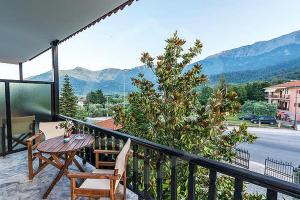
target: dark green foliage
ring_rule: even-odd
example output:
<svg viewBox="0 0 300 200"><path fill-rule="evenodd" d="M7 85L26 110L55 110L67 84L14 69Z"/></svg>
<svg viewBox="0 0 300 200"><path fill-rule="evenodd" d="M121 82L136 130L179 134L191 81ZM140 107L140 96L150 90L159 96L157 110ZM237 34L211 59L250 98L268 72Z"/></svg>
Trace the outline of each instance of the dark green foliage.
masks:
<svg viewBox="0 0 300 200"><path fill-rule="evenodd" d="M63 87L60 94L60 99L59 110L60 114L71 117L75 117L77 112L77 98L74 93L72 86L70 83L68 75L65 75L64 80Z"/></svg>
<svg viewBox="0 0 300 200"><path fill-rule="evenodd" d="M199 90L199 95L198 99L200 104L202 105L206 105L209 99L210 98L211 98L213 94L213 90L215 90L210 86L206 84Z"/></svg>
<svg viewBox="0 0 300 200"><path fill-rule="evenodd" d="M104 95L103 94L102 90L95 90L97 91L92 91L87 94L86 97L87 104L102 104L102 105L104 104L106 100Z"/></svg>
<svg viewBox="0 0 300 200"><path fill-rule="evenodd" d="M271 104L264 101L246 101L242 107L242 111L245 113L254 114L258 116L276 116L277 110L277 104Z"/></svg>
<svg viewBox="0 0 300 200"><path fill-rule="evenodd" d="M248 100L259 101L264 101L265 99L265 92L264 88L265 88L271 85L271 83L266 81L259 81L255 82L252 82L244 84L238 85L233 85L231 86L236 93L237 93L239 102L242 104Z"/></svg>
<svg viewBox="0 0 300 200"><path fill-rule="evenodd" d="M268 81L272 83L283 82L284 82L295 79L300 79L300 59L296 59L291 61L276 65L277 66L267 66L270 64L266 63L265 64L266 67L256 70L252 70L240 71L224 73L216 75L213 75L209 77L209 82L214 85L217 83L221 76L225 77L226 82L233 84L238 84L256 81ZM249 69L251 69L251 66L248 66Z"/></svg>

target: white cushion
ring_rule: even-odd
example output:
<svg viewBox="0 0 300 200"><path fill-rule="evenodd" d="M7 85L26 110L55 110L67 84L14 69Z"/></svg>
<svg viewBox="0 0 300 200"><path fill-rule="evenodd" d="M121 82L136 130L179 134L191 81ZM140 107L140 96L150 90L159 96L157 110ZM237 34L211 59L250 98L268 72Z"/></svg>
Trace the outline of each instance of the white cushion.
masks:
<svg viewBox="0 0 300 200"><path fill-rule="evenodd" d="M89 189L107 190L110 190L110 180L108 179L86 179L80 187L80 188ZM114 170L104 169L96 169L91 173L108 174L114 174Z"/></svg>

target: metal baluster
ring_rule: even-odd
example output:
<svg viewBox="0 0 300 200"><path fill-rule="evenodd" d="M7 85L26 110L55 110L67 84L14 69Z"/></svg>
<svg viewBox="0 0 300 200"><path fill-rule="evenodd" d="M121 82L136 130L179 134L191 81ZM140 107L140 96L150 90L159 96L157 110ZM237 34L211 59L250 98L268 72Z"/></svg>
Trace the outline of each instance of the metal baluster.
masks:
<svg viewBox="0 0 300 200"><path fill-rule="evenodd" d="M146 200L150 199L149 195L150 175L149 160L150 152L149 150L146 146L144 149L144 195Z"/></svg>
<svg viewBox="0 0 300 200"><path fill-rule="evenodd" d="M105 141L104 134L102 133L100 133L100 138L101 138L100 142L101 144L101 148L99 149L104 150L105 150ZM104 161L105 156L102 154L100 154L100 161Z"/></svg>
<svg viewBox="0 0 300 200"><path fill-rule="evenodd" d="M115 138L114 142L115 140L115 150L120 150L120 139L116 138Z"/></svg>
<svg viewBox="0 0 300 200"><path fill-rule="evenodd" d="M94 131L95 144L94 147L95 149L99 149L99 132L98 131Z"/></svg>
<svg viewBox="0 0 300 200"><path fill-rule="evenodd" d="M194 200L195 198L195 177L196 165L194 163L190 162L189 165L189 171L188 186L188 199L190 200Z"/></svg>
<svg viewBox="0 0 300 200"><path fill-rule="evenodd" d="M133 188L134 192L138 193L138 145L134 144L133 145Z"/></svg>
<svg viewBox="0 0 300 200"><path fill-rule="evenodd" d="M112 136L111 135L107 135L107 150L112 150ZM108 157L108 161L112 161L113 159L113 158L112 154L109 154Z"/></svg>
<svg viewBox="0 0 300 200"><path fill-rule="evenodd" d="M162 158L163 156L160 152L158 159L156 163L157 175L157 198L158 200L162 200L162 176L163 165L162 165L163 163Z"/></svg>
<svg viewBox="0 0 300 200"><path fill-rule="evenodd" d="M267 200L277 200L277 192L273 190L269 189L267 189Z"/></svg>
<svg viewBox="0 0 300 200"><path fill-rule="evenodd" d="M216 184L217 172L214 170L210 170L209 177L209 189L208 200L215 200L216 198Z"/></svg>
<svg viewBox="0 0 300 200"><path fill-rule="evenodd" d="M171 159L171 200L177 200L177 160L175 156L172 156Z"/></svg>
<svg viewBox="0 0 300 200"><path fill-rule="evenodd" d="M235 188L234 195L234 200L242 200L243 183L243 180L239 178L235 178L234 187Z"/></svg>

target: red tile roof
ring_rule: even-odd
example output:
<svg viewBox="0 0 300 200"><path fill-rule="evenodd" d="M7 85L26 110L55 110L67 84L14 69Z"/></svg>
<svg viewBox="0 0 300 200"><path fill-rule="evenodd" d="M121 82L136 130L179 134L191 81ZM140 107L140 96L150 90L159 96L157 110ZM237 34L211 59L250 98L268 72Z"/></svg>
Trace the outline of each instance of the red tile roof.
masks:
<svg viewBox="0 0 300 200"><path fill-rule="evenodd" d="M116 125L114 124L114 120L112 117L111 119L107 119L96 123L96 125L104 128L114 130L118 130L122 128L124 128L120 125Z"/></svg>
<svg viewBox="0 0 300 200"><path fill-rule="evenodd" d="M296 81L292 81L276 85L270 86L271 87L277 87L284 88L295 87L299 87L300 85L300 80L294 80Z"/></svg>

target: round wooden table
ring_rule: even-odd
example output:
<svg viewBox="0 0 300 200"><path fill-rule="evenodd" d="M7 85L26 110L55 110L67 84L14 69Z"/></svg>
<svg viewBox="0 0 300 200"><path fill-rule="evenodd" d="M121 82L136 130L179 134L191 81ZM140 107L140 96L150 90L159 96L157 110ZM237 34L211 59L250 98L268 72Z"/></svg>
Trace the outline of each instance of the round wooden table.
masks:
<svg viewBox="0 0 300 200"><path fill-rule="evenodd" d="M65 143L63 136L52 138L45 141L38 145L37 150L41 153L51 154L50 158L45 158L47 157L42 156L42 160L57 167L60 171L52 182L48 189L42 198L46 199L53 188L63 175L66 175L68 172L68 168L73 162L77 166L80 171L84 172L84 170L77 160L75 158L76 153L83 148L90 146L94 143L94 138L92 135L88 135L82 134L82 139L77 139L76 134L72 134L69 142Z"/></svg>

